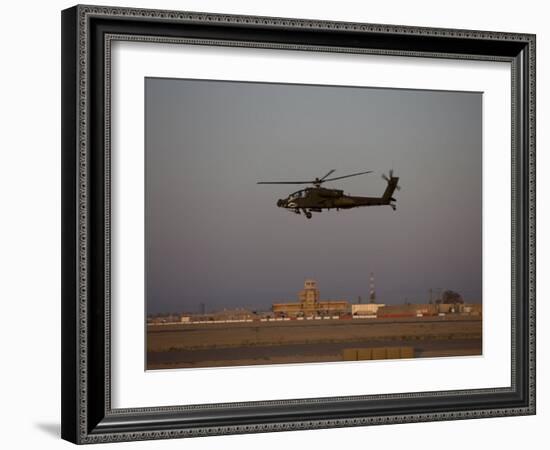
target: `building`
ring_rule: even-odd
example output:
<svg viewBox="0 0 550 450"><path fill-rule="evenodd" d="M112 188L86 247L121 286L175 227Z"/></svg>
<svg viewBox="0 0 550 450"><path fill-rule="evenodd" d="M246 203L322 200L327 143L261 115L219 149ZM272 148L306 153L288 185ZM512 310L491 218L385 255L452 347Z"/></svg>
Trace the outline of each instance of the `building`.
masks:
<svg viewBox="0 0 550 450"><path fill-rule="evenodd" d="M378 313L378 317L394 318L405 317L413 317L421 315L423 316L428 315L436 315L438 311L437 310L437 305L423 304L407 304L403 305L387 305L379 309Z"/></svg>
<svg viewBox="0 0 550 450"><path fill-rule="evenodd" d="M219 311L213 312L208 314L208 319L211 320L223 321L232 320L249 320L255 318L256 314L244 308L225 309Z"/></svg>
<svg viewBox="0 0 550 450"><path fill-rule="evenodd" d="M373 303L367 304L351 304L351 311L353 316L368 316L377 315L379 309L385 306L385 304Z"/></svg>
<svg viewBox="0 0 550 450"><path fill-rule="evenodd" d="M306 279L304 285L304 289L298 293L298 302L292 303L276 303L272 305L272 310L275 315L280 316L289 316L293 317L314 316L339 315L350 313L350 305L348 301L344 300L320 300L320 293L315 280L310 279Z"/></svg>
<svg viewBox="0 0 550 450"><path fill-rule="evenodd" d="M459 303L455 304L435 303L437 304L416 304L394 305L387 305L380 308L377 312L377 317L393 318L406 317L431 316L453 314L481 315L481 304L463 304Z"/></svg>

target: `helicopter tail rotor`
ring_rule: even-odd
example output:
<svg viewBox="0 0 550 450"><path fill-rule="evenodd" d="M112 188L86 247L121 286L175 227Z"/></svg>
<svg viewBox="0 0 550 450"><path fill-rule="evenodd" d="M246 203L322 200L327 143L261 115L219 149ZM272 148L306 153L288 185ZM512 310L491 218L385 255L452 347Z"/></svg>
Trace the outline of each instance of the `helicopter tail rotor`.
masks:
<svg viewBox="0 0 550 450"><path fill-rule="evenodd" d="M392 181L395 179L399 179L396 177L394 177L394 173L393 169L390 169L388 175L384 174L382 174L382 178L389 184L394 182ZM399 191L401 190L401 186L395 184L395 190Z"/></svg>
<svg viewBox="0 0 550 450"><path fill-rule="evenodd" d="M382 178L386 181L388 182L394 177L394 173L393 169L390 169L388 175L384 174L382 174Z"/></svg>
<svg viewBox="0 0 550 450"><path fill-rule="evenodd" d="M398 185L399 177L394 176L393 170L390 170L388 175L382 173L382 178L387 182L387 186L383 194L382 198L383 204L387 204L391 206L394 211L396 210L395 199L393 196L394 191L398 191L402 188Z"/></svg>

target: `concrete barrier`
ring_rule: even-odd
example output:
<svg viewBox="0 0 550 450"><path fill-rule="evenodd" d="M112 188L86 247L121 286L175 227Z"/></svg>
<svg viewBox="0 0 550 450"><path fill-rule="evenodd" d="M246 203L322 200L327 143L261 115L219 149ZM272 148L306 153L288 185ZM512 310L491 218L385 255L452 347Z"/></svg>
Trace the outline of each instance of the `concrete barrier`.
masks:
<svg viewBox="0 0 550 450"><path fill-rule="evenodd" d="M357 349L357 359L360 360L369 360L373 359L372 357L373 353L373 349L371 348L359 348L361 349Z"/></svg>
<svg viewBox="0 0 550 450"><path fill-rule="evenodd" d="M402 359L405 358L414 358L414 347L373 347L371 348L347 348L342 350L342 359L345 361L368 360Z"/></svg>
<svg viewBox="0 0 550 450"><path fill-rule="evenodd" d="M377 360L387 359L387 348L383 347L379 347L377 348L373 348L372 351L372 358L370 359Z"/></svg>
<svg viewBox="0 0 550 450"><path fill-rule="evenodd" d="M357 361L358 359L358 354L357 349L343 349L342 354L343 360L346 361Z"/></svg>
<svg viewBox="0 0 550 450"><path fill-rule="evenodd" d="M401 358L401 348L397 347L388 347L386 350L386 359L397 359Z"/></svg>

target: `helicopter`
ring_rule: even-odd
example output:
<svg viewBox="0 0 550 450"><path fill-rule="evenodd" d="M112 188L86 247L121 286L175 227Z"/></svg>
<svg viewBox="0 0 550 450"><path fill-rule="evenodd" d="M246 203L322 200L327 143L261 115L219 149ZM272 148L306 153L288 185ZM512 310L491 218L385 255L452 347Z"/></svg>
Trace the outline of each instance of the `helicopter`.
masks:
<svg viewBox="0 0 550 450"><path fill-rule="evenodd" d="M365 171L332 178L327 178L336 171L332 169L323 177L308 181L279 181L269 182L261 181L256 184L310 184L314 187L308 187L297 191L291 194L287 198L277 200L277 206L291 211L297 214L303 213L307 219L311 219L313 212L320 212L324 209L328 210L333 209L349 209L359 207L389 205L395 212L396 208L395 203L396 199L392 197L395 190L400 190L400 186L397 185L399 178L393 175L393 170L389 170L389 177L384 174L381 176L387 183L386 189L381 197L352 196L345 194L343 190L322 187L322 184L331 181L372 173L372 171Z"/></svg>

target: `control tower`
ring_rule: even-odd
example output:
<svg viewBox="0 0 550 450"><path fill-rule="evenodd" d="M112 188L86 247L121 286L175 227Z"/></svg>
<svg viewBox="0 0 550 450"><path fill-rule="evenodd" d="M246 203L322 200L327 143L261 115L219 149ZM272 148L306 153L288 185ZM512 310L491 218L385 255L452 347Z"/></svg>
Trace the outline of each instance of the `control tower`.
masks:
<svg viewBox="0 0 550 450"><path fill-rule="evenodd" d="M318 288L315 280L310 279L306 279L304 283L304 289L300 291L298 295L299 301L303 306L303 309L313 309L316 303L320 302L320 292Z"/></svg>
<svg viewBox="0 0 550 450"><path fill-rule="evenodd" d="M298 294L298 302L294 303L273 303L272 310L275 314L294 317L299 316L337 315L349 313L350 309L349 303L345 300L320 300L320 292L314 279L306 279L304 283L304 287Z"/></svg>

